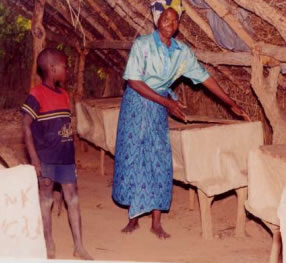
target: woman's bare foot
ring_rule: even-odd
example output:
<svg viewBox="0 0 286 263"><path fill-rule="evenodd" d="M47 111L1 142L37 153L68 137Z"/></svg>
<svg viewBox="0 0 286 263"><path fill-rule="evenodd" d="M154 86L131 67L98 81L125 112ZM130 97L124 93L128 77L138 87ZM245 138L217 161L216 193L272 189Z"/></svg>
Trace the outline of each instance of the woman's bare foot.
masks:
<svg viewBox="0 0 286 263"><path fill-rule="evenodd" d="M74 251L73 255L75 255L73 256L81 259L84 260L94 260L88 253L84 248L75 248Z"/></svg>
<svg viewBox="0 0 286 263"><path fill-rule="evenodd" d="M170 234L166 233L162 227L161 225L155 225L157 226L152 225L151 229L149 230L153 233L160 239L166 239L170 237Z"/></svg>
<svg viewBox="0 0 286 263"><path fill-rule="evenodd" d="M152 226L150 230L153 233L160 239L165 239L170 237L170 235L164 231L164 230L161 225L161 211L159 210L153 210L152 213Z"/></svg>
<svg viewBox="0 0 286 263"><path fill-rule="evenodd" d="M130 219L127 225L127 226L124 227L121 231L121 232L126 233L131 233L137 229L139 228L138 218L132 218L134 219Z"/></svg>

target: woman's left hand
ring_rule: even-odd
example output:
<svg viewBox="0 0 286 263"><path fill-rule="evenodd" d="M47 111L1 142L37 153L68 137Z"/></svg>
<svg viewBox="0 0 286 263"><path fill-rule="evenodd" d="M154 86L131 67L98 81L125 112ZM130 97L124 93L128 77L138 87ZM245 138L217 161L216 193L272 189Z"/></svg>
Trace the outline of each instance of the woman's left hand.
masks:
<svg viewBox="0 0 286 263"><path fill-rule="evenodd" d="M235 105L231 107L231 109L235 114L244 118L244 120L249 121L251 121L250 117L248 115L242 108L237 105Z"/></svg>

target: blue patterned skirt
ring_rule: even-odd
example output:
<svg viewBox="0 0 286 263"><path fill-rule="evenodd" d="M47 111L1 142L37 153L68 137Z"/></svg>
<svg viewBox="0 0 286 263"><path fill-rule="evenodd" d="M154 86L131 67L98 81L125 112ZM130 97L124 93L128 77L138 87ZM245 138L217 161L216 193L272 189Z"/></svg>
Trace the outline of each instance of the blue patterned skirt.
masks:
<svg viewBox="0 0 286 263"><path fill-rule="evenodd" d="M172 184L173 174L171 149L169 139L168 113L166 108L143 97L131 88L127 87L122 100L118 125L116 144L115 161L115 166L112 195L114 200L122 205L129 206L129 218L133 218L153 210L168 210L170 206L172 194ZM167 91L160 94L167 97Z"/></svg>

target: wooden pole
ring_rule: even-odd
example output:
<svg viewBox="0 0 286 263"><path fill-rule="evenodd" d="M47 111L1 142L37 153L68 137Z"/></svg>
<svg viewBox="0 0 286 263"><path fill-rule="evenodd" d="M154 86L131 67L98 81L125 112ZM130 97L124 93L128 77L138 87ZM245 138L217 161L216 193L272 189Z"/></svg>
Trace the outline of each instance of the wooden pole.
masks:
<svg viewBox="0 0 286 263"><path fill-rule="evenodd" d="M285 132L286 127L286 123L283 112L281 112L280 108L277 101L276 96L280 71L280 67L279 66L271 68L267 77L264 76L264 69L262 61L259 50L253 48L253 61L252 66L251 85L259 100L270 123L273 130L273 144L286 144L286 136Z"/></svg>
<svg viewBox="0 0 286 263"><path fill-rule="evenodd" d="M87 49L83 49L83 50L78 47L77 49L79 56L79 60L77 74L77 85L76 94L81 98L83 97L84 93L84 74L85 66L86 56L89 52L89 50Z"/></svg>
<svg viewBox="0 0 286 263"><path fill-rule="evenodd" d="M38 75L36 74L37 70L37 58L39 54L43 49L45 46L45 41L46 33L42 23L43 20L44 10L46 0L35 0L34 11L32 19L32 25L33 47L33 58L30 81L30 89L31 89L37 84L41 81Z"/></svg>

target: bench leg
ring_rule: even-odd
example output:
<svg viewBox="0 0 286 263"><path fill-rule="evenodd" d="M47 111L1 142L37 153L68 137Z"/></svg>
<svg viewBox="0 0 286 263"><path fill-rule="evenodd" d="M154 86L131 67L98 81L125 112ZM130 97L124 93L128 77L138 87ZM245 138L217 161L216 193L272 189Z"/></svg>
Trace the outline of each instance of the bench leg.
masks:
<svg viewBox="0 0 286 263"><path fill-rule="evenodd" d="M211 216L211 204L214 197L209 197L203 192L199 189L198 190L198 194L200 207L201 219L202 231L202 235L204 239L209 240L213 239L212 221Z"/></svg>
<svg viewBox="0 0 286 263"><path fill-rule="evenodd" d="M101 176L104 176L104 164L105 152L102 148L100 151L100 172Z"/></svg>
<svg viewBox="0 0 286 263"><path fill-rule="evenodd" d="M246 215L244 205L245 202L247 197L247 187L242 187L244 188L235 189L237 196L237 202L238 200L237 207L237 219L236 223L235 236L238 237L245 237L245 229Z"/></svg>
<svg viewBox="0 0 286 263"><path fill-rule="evenodd" d="M194 210L195 208L195 202L196 192L194 188L190 187L189 188L189 208L190 210Z"/></svg>
<svg viewBox="0 0 286 263"><path fill-rule="evenodd" d="M265 224L271 231L273 235L272 247L271 250L270 254L269 263L279 263L280 261L279 262L281 251L282 243L281 238L280 227L276 225L271 224L267 222L263 221Z"/></svg>

